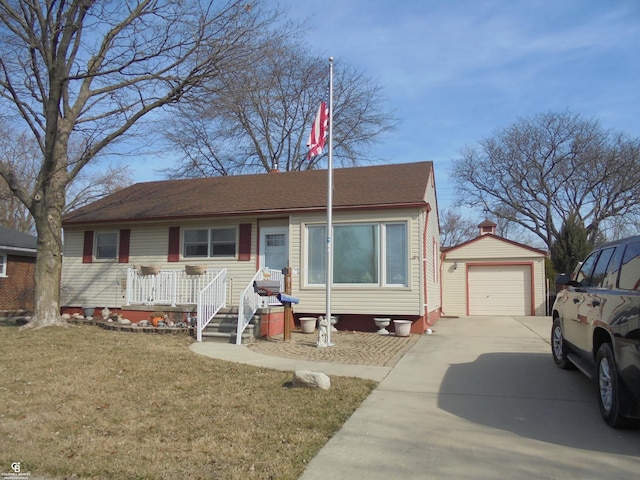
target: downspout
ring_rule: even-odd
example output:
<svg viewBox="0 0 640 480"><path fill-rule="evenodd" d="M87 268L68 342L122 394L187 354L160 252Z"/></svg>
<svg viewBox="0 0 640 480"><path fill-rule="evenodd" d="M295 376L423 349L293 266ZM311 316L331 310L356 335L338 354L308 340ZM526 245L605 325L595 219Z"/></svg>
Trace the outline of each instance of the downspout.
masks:
<svg viewBox="0 0 640 480"><path fill-rule="evenodd" d="M429 323L428 300L428 276L427 272L428 264L428 254L427 237L429 217L430 209L428 205L427 205L424 225L423 230L423 259L422 263L423 285L423 293L424 297L423 312L426 324L431 324Z"/></svg>

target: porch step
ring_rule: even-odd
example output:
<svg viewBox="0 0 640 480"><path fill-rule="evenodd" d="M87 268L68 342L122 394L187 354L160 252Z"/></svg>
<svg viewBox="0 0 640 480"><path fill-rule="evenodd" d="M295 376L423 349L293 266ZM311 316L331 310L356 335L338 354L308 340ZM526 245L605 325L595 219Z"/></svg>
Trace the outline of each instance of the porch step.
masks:
<svg viewBox="0 0 640 480"><path fill-rule="evenodd" d="M211 321L202 333L202 341L207 342L230 343L235 344L237 335L238 307L229 307L220 311ZM241 343L246 344L255 342L259 331L259 317L255 315L242 334Z"/></svg>

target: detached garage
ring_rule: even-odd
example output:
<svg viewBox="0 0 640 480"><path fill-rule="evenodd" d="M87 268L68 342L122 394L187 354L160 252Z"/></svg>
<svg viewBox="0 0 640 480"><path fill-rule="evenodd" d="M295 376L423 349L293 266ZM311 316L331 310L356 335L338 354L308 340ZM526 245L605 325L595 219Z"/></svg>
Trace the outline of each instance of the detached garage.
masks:
<svg viewBox="0 0 640 480"><path fill-rule="evenodd" d="M475 239L453 247L443 248L442 257L442 303L443 315L546 315L546 307L545 252L495 235L495 224L486 221L479 225L482 234Z"/></svg>

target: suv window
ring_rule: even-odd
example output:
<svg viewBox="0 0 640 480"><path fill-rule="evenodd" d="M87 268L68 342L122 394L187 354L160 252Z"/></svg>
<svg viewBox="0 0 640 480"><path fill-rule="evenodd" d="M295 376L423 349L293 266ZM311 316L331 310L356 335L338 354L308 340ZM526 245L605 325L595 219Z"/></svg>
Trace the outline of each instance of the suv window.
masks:
<svg viewBox="0 0 640 480"><path fill-rule="evenodd" d="M611 248L603 249L601 251L590 279L582 283L585 286L598 287L602 287L608 268L610 261L616 247Z"/></svg>
<svg viewBox="0 0 640 480"><path fill-rule="evenodd" d="M590 255L584 262L581 267L576 277L576 281L582 286L588 285L594 265L598 256L598 251Z"/></svg>
<svg viewBox="0 0 640 480"><path fill-rule="evenodd" d="M629 290L640 290L640 242L634 242L627 245L620 270L619 288Z"/></svg>
<svg viewBox="0 0 640 480"><path fill-rule="evenodd" d="M623 249L622 245L615 248L615 251L609 263L606 274L601 285L602 287L610 290L616 288L619 270L620 265L622 256Z"/></svg>

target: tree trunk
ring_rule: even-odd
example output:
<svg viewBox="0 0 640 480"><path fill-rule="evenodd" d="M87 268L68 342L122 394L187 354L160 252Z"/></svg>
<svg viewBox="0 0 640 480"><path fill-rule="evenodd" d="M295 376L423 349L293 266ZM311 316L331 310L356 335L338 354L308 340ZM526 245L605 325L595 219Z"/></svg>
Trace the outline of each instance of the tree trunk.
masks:
<svg viewBox="0 0 640 480"><path fill-rule="evenodd" d="M56 325L66 325L60 314L60 291L62 264L62 238L60 225L61 213L54 208L38 209L38 214L35 218L36 228L38 233L37 254L34 277L35 281L35 305L32 318L25 328L38 328Z"/></svg>

